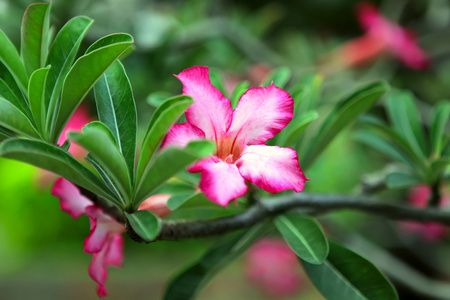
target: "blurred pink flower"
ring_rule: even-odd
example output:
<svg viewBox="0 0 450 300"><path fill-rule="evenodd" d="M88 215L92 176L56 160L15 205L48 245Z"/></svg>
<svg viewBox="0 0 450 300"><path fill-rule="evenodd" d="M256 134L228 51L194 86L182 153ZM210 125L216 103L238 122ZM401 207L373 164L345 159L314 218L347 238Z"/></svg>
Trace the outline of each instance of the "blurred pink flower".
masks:
<svg viewBox="0 0 450 300"><path fill-rule="evenodd" d="M62 178L58 178L55 183L52 190L52 194L60 199L60 203L61 209L69 214L75 219L85 214L88 215L90 222L90 231L89 235L84 242L84 252L94 255L89 268L89 275L98 284L97 291L98 297L103 297L107 295L107 291L105 285L107 278L107 268L110 266L121 267L123 259L123 245L124 241L122 235L125 230L125 226L106 214L90 200L81 194L77 187L70 182ZM148 209L154 212L161 217L167 215L170 211L165 204L170 197L169 193L153 196L144 201L139 209Z"/></svg>
<svg viewBox="0 0 450 300"><path fill-rule="evenodd" d="M288 189L294 189L297 193L303 189L306 179L299 165L297 153L293 149L265 145L266 141L273 137L289 123L293 116L293 100L288 93L273 85L265 87L252 87L241 98L234 112L229 100L209 82L209 68L196 66L185 70L176 76L183 84L183 93L192 97L195 101L186 111L187 123L175 124L168 133L163 143L162 147L173 145L182 147L192 140L207 139L214 141L216 145L216 154L206 159L201 160L189 168L190 173L201 172L200 188L205 195L215 203L225 206L232 200L244 195L247 190L246 180L269 192L274 193Z"/></svg>
<svg viewBox="0 0 450 300"><path fill-rule="evenodd" d="M437 242L441 240L446 236L447 232L446 226L436 223L425 223L405 222L401 222L401 228L406 232L420 236L424 241L431 242ZM425 208L428 204L428 200L431 195L431 188L427 185L417 185L412 188L409 194L408 203L409 205L420 208ZM444 194L440 200L439 205L441 207L448 205L450 201L450 197Z"/></svg>
<svg viewBox="0 0 450 300"><path fill-rule="evenodd" d="M297 293L303 287L304 283L300 274L300 265L297 257L285 242L274 238L263 238L252 245L246 254L245 259L246 277L253 283L267 294L274 298L291 296Z"/></svg>
<svg viewBox="0 0 450 300"><path fill-rule="evenodd" d="M80 105L69 120L62 132L57 142L59 146L63 145L67 138L66 135L68 131L80 131L88 123L92 121L92 119L87 109L84 105ZM71 143L69 151L75 158L82 158L87 154L85 149L75 143Z"/></svg>

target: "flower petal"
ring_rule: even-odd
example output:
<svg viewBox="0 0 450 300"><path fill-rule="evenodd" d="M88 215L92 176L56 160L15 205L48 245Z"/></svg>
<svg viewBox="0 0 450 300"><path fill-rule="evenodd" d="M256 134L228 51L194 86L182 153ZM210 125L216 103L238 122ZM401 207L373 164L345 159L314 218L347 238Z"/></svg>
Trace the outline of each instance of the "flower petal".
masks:
<svg viewBox="0 0 450 300"><path fill-rule="evenodd" d="M271 193L276 193L288 189L292 189L298 192L302 191L306 180L308 180L303 173L299 165L297 153L292 148L282 148L278 146L255 145L246 147L241 157L236 163L240 173L245 179L253 183L259 187Z"/></svg>
<svg viewBox="0 0 450 300"><path fill-rule="evenodd" d="M256 144L263 144L269 139L273 137L285 127L291 120L293 116L293 99L287 92L273 85L265 87L258 87L250 88L241 98L236 109L233 114L233 120L229 132L237 135L237 141L244 139L247 145Z"/></svg>
<svg viewBox="0 0 450 300"><path fill-rule="evenodd" d="M105 286L104 284L106 280L107 276L107 271L104 264L105 254L107 249L105 248L100 252L93 255L93 258L89 267L88 271L90 276L94 281L98 283L97 289L97 293L99 297L103 297L107 295L107 291Z"/></svg>
<svg viewBox="0 0 450 300"><path fill-rule="evenodd" d="M162 143L161 149L168 146L176 146L182 148L186 146L190 142L196 140L205 139L205 133L198 128L188 123L183 123L181 124L174 124L167 134Z"/></svg>
<svg viewBox="0 0 450 300"><path fill-rule="evenodd" d="M122 264L124 256L123 252L123 248L124 242L121 232L113 235L109 242L109 246L107 250L106 257L106 265L104 266L114 266L118 268L120 268Z"/></svg>
<svg viewBox="0 0 450 300"><path fill-rule="evenodd" d="M139 210L146 209L151 211L161 218L165 217L171 213L171 210L168 208L167 203L169 199L173 195L169 194L156 194L143 201L139 207Z"/></svg>
<svg viewBox="0 0 450 300"><path fill-rule="evenodd" d="M81 194L76 186L67 180L63 178L58 178L55 182L51 191L52 195L60 199L60 205L62 210L68 213L75 219L79 217L85 213L85 208L94 204L88 199Z"/></svg>
<svg viewBox="0 0 450 300"><path fill-rule="evenodd" d="M240 174L235 164L228 164L219 159L210 159L208 160L204 160L197 164L197 170L201 170L202 174L199 186L208 199L212 200L213 202L222 206L227 206L230 201L235 199L244 195L247 190L244 178Z"/></svg>
<svg viewBox="0 0 450 300"><path fill-rule="evenodd" d="M209 76L209 68L196 66L185 70L176 76L183 84L183 93L192 97L196 101L186 110L186 117L189 123L201 129L205 134L208 139L216 140L223 133L227 131L231 123L232 111L231 102L216 88L212 85Z"/></svg>

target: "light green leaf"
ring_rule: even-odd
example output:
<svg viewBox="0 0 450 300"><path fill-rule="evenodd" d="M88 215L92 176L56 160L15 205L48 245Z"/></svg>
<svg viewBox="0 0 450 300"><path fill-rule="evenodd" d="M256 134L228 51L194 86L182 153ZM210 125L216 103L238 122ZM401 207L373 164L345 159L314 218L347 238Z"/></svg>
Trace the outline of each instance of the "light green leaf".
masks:
<svg viewBox="0 0 450 300"><path fill-rule="evenodd" d="M302 261L305 270L316 287L323 295L326 299L331 300L392 300L398 299L398 295L389 281L374 265L364 258L341 245L329 240L330 250L327 260L321 265L312 264Z"/></svg>
<svg viewBox="0 0 450 300"><path fill-rule="evenodd" d="M294 148L301 137L303 133L306 129L311 123L313 121L317 119L318 115L317 111L309 111L296 118L294 118L278 135L276 144L288 147L292 147Z"/></svg>
<svg viewBox="0 0 450 300"><path fill-rule="evenodd" d="M191 193L185 193L175 194L168 199L167 203L167 207L172 211L176 210L177 209L184 204L190 200L196 197L200 193L195 193L189 192Z"/></svg>
<svg viewBox="0 0 450 300"><path fill-rule="evenodd" d="M132 45L134 41L128 34L128 41L115 44L111 44L97 49L79 58L71 68L64 82L61 99L55 107L60 107L53 116L50 128L51 136L53 141L57 140L67 122L81 102L93 86L102 75L125 50Z"/></svg>
<svg viewBox="0 0 450 300"><path fill-rule="evenodd" d="M48 45L49 39L48 35L49 27L49 19L51 7L51 3L36 3L28 6L23 16L21 32L21 54L24 66L29 77L37 69L44 67L48 52Z"/></svg>
<svg viewBox="0 0 450 300"><path fill-rule="evenodd" d="M85 17L75 17L67 22L58 33L50 49L47 59L47 65L51 65L51 68L47 77L46 86L45 108L46 114L46 130L49 135L50 133L50 126L53 115L56 111L59 97L63 86L64 81L74 61L82 40L93 22L92 19Z"/></svg>
<svg viewBox="0 0 450 300"><path fill-rule="evenodd" d="M139 235L144 241L149 242L155 239L158 235L161 229L161 220L154 214L148 210L140 210L131 214L124 212L131 226L135 233Z"/></svg>
<svg viewBox="0 0 450 300"><path fill-rule="evenodd" d="M14 78L21 91L26 94L27 89L28 77L19 55L15 47L2 30L0 30L0 61L9 71Z"/></svg>
<svg viewBox="0 0 450 300"><path fill-rule="evenodd" d="M311 74L301 78L298 83L293 86L289 91L290 94L294 100L294 115L298 116L302 114L311 110L315 110L319 99L321 94L321 88L323 80L323 76L316 74Z"/></svg>
<svg viewBox="0 0 450 300"><path fill-rule="evenodd" d="M209 70L209 74L210 80L212 85L218 89L225 97L227 97L227 93L225 87L223 83L223 79L219 72L215 69L211 69Z"/></svg>
<svg viewBox="0 0 450 300"><path fill-rule="evenodd" d="M111 195L106 187L99 178L68 153L60 149L60 148L38 140L29 140L16 138L12 138L3 142L0 146L0 156L24 162L47 170L63 177L71 182L113 202L118 204Z"/></svg>
<svg viewBox="0 0 450 300"><path fill-rule="evenodd" d="M91 45L88 48L85 53L85 55L90 53L101 48L103 48L111 45L125 43L133 43L133 39L129 34L123 33L114 33L103 37L99 39Z"/></svg>
<svg viewBox="0 0 450 300"><path fill-rule="evenodd" d="M254 243L265 231L265 224L259 224L238 234L225 238L222 242L214 244L201 258L196 261L189 267L181 272L169 281L163 300L188 300L195 299L200 292L213 277L216 274L238 257Z"/></svg>
<svg viewBox="0 0 450 300"><path fill-rule="evenodd" d="M50 66L46 68L38 69L31 75L29 82L28 91L28 95L29 103L33 117L37 126L38 131L43 135L45 135L45 119L46 115L45 108L45 86Z"/></svg>
<svg viewBox="0 0 450 300"><path fill-rule="evenodd" d="M415 176L414 176L410 174L398 172L394 172L389 174L386 176L386 184L388 188L393 188L391 189L400 188L404 188L421 183L421 180Z"/></svg>
<svg viewBox="0 0 450 300"><path fill-rule="evenodd" d="M7 100L1 97L0 98L0 125L21 135L28 136L26 137L40 138L38 133L29 119L16 107Z"/></svg>
<svg viewBox="0 0 450 300"><path fill-rule="evenodd" d="M235 88L233 92L233 94L230 101L231 101L232 108L235 109L237 106L240 99L245 92L249 89L250 85L248 81L242 81L244 82L240 82Z"/></svg>
<svg viewBox="0 0 450 300"><path fill-rule="evenodd" d="M164 149L156 156L145 170L139 182L138 180L135 192L134 207L137 208L141 202L147 198L168 179L174 176L180 171L187 167L199 159L210 156L215 150L215 146L212 142L204 140L190 142L186 147L182 149L175 147L168 147Z"/></svg>
<svg viewBox="0 0 450 300"><path fill-rule="evenodd" d="M163 139L172 126L189 106L193 103L193 99L188 96L182 95L167 100L162 103L153 114L144 137L137 169L137 182L140 181L144 173L148 168L153 155L160 145Z"/></svg>
<svg viewBox="0 0 450 300"><path fill-rule="evenodd" d="M283 89L290 79L292 73L289 67L279 67L271 72L263 85L263 86L267 86L272 84L272 83L276 86Z"/></svg>
<svg viewBox="0 0 450 300"><path fill-rule="evenodd" d="M120 151L123 155L128 167L130 178L133 178L134 174L137 123L136 110L134 99L130 83L123 66L119 61L115 61L112 65L101 77L94 87L95 97L99 119L103 123L110 129L114 136Z"/></svg>
<svg viewBox="0 0 450 300"><path fill-rule="evenodd" d="M446 101L439 104L435 106L432 122L430 138L431 146L431 155L435 157L439 157L445 145L443 143L445 138L444 135L446 125L450 118L450 101Z"/></svg>
<svg viewBox="0 0 450 300"><path fill-rule="evenodd" d="M273 220L275 225L291 248L301 259L313 264L321 264L327 257L329 250L328 243L322 228L319 223L315 219L311 217L292 214L285 214L277 217Z"/></svg>

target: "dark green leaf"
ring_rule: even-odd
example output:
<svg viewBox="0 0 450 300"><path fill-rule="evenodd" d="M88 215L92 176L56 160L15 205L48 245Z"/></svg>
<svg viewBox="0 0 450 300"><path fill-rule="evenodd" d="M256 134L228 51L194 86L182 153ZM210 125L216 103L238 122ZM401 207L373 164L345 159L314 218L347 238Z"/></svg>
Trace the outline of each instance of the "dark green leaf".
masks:
<svg viewBox="0 0 450 300"><path fill-rule="evenodd" d="M13 137L15 136L13 132L3 127L0 127L0 142L1 142L6 139L9 138Z"/></svg>
<svg viewBox="0 0 450 300"><path fill-rule="evenodd" d="M14 78L17 84L22 92L26 93L27 89L28 77L19 55L15 47L2 30L0 30L0 61L9 71Z"/></svg>
<svg viewBox="0 0 450 300"><path fill-rule="evenodd" d="M131 86L122 64L116 60L112 65L99 80L94 87L95 96L99 120L107 126L113 133L120 151L124 157L128 167L130 178L133 178L135 161L137 120L135 104Z"/></svg>
<svg viewBox="0 0 450 300"><path fill-rule="evenodd" d="M340 132L351 124L362 114L371 108L375 103L388 89L388 85L383 82L377 82L365 86L352 94L339 103L327 117L312 142L308 147L306 152L302 159L302 168L307 169L337 135Z"/></svg>
<svg viewBox="0 0 450 300"><path fill-rule="evenodd" d="M421 180L414 176L406 173L394 172L389 174L386 177L386 184L388 188L404 188L421 183Z"/></svg>
<svg viewBox="0 0 450 300"><path fill-rule="evenodd" d="M364 258L341 245L329 240L330 250L329 255L326 261L321 265L312 264L302 261L304 267L311 280L319 291L329 300L354 300L358 299L363 300L390 300L399 299L396 291L388 280L374 265Z"/></svg>
<svg viewBox="0 0 450 300"><path fill-rule="evenodd" d="M19 134L30 137L39 138L39 135L30 121L21 111L8 101L0 97L0 125Z"/></svg>
<svg viewBox="0 0 450 300"><path fill-rule="evenodd" d="M245 231L226 238L221 242L216 244L211 248L200 258L189 267L181 272L170 281L163 299L166 300L188 300L195 299L203 287L212 279L214 275L238 257L260 237L264 232L265 228L264 224L259 224Z"/></svg>
<svg viewBox="0 0 450 300"><path fill-rule="evenodd" d="M125 204L129 203L132 192L132 186L125 160L114 141L114 137L110 130L102 123L97 121L90 123L83 128L82 133L78 132L69 132L69 138L90 152L88 153L94 158L97 163L102 166L112 180L119 191Z"/></svg>
<svg viewBox="0 0 450 300"><path fill-rule="evenodd" d="M430 138L431 140L431 154L435 157L439 157L445 145L443 145L444 137L445 127L448 122L450 118L450 101L446 101L435 106L432 122Z"/></svg>
<svg viewBox="0 0 450 300"><path fill-rule="evenodd" d="M167 147L160 152L145 169L142 175L141 180L137 182L134 203L133 203L136 209L141 202L147 198L166 181L175 175L180 171L187 167L197 160L210 156L215 150L215 146L212 142L204 140L190 142L186 147L182 149L175 147Z"/></svg>
<svg viewBox="0 0 450 300"><path fill-rule="evenodd" d="M47 77L50 67L35 70L31 76L29 82L28 91L28 95L29 103L33 117L37 126L38 131L43 135L45 135L45 119L46 115L45 108L45 86Z"/></svg>
<svg viewBox="0 0 450 300"><path fill-rule="evenodd" d="M7 83L0 78L0 97L1 97L10 102L25 115L30 118L31 118L31 113L27 103L26 102L22 97L18 99Z"/></svg>
<svg viewBox="0 0 450 300"><path fill-rule="evenodd" d="M16 80L6 67L1 62L0 64L0 68L1 80L3 80L9 88L9 89L14 95L18 102L17 104L13 103L16 107L20 107L23 113L27 115L31 118L31 112L29 108L28 103L25 97L17 83ZM3 97L10 101L12 100L7 97Z"/></svg>
<svg viewBox="0 0 450 300"><path fill-rule="evenodd" d="M53 116L57 108L57 102L66 77L74 61L81 42L93 22L92 19L85 17L75 17L67 22L59 32L56 37L50 49L47 61L47 65L51 65L46 84L46 95L45 99L46 117L47 122L46 127L47 132L49 133L50 129L49 127Z"/></svg>
<svg viewBox="0 0 450 300"><path fill-rule="evenodd" d="M193 99L188 96L182 95L167 100L161 104L152 116L143 141L141 152L137 169L137 182L140 181L145 171L148 167L153 155L160 145L163 139L172 126L189 106L193 103Z"/></svg>
<svg viewBox="0 0 450 300"><path fill-rule="evenodd" d="M248 90L250 86L248 81L242 81L244 82L240 82L235 88L232 96L230 101L231 101L232 108L235 109L237 106L240 99L244 93Z"/></svg>
<svg viewBox="0 0 450 300"><path fill-rule="evenodd" d="M321 264L327 257L329 250L328 243L322 228L315 218L293 214L286 214L278 216L274 219L274 223L286 241L294 252L302 259L313 264Z"/></svg>
<svg viewBox="0 0 450 300"><path fill-rule="evenodd" d="M67 122L81 102L93 86L102 75L125 50L133 44L133 39L128 34L128 41L109 45L97 49L79 58L71 68L64 82L61 99L59 103L54 107L59 107L52 120L50 128L52 128L50 136L53 136L53 141L57 140Z"/></svg>
<svg viewBox="0 0 450 300"><path fill-rule="evenodd" d="M276 86L280 88L284 88L286 84L287 84L291 77L292 72L291 72L290 68L286 67L281 67L274 70L269 74L268 78L263 85L263 86L267 86L272 84L272 83Z"/></svg>
<svg viewBox="0 0 450 300"><path fill-rule="evenodd" d="M23 17L21 32L21 54L24 66L29 77L36 70L45 66L45 62L47 57L49 37L48 35L49 25L49 19L51 7L51 3L35 3L28 6Z"/></svg>
<svg viewBox="0 0 450 300"><path fill-rule="evenodd" d="M137 234L145 241L149 242L155 239L158 235L161 229L161 220L154 214L148 210L140 210L131 214L124 212L132 228L135 232Z"/></svg>
<svg viewBox="0 0 450 300"><path fill-rule="evenodd" d="M60 148L38 140L29 140L16 138L12 138L3 142L0 146L0 156L21 161L47 170L61 176L73 183L85 188L98 195L117 203L108 191L106 187L99 178L68 153L60 149Z"/></svg>
<svg viewBox="0 0 450 300"><path fill-rule="evenodd" d="M445 172L448 166L449 168L450 164L450 157L448 158L443 158L445 157L434 160L430 165L430 167L427 176L427 182L433 184L440 179Z"/></svg>

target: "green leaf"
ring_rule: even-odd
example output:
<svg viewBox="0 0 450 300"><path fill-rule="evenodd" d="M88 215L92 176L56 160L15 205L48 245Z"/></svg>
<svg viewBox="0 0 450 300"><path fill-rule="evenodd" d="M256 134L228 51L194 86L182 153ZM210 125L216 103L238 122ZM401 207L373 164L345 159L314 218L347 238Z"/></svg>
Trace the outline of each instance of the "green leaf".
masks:
<svg viewBox="0 0 450 300"><path fill-rule="evenodd" d="M140 210L131 214L124 212L132 228L144 241L149 242L154 240L158 235L161 229L161 220L154 214L148 210Z"/></svg>
<svg viewBox="0 0 450 300"><path fill-rule="evenodd" d="M217 70L215 69L211 69L209 70L209 74L210 80L212 85L218 89L226 98L227 96L227 95L225 87L223 83L223 80L221 76Z"/></svg>
<svg viewBox="0 0 450 300"><path fill-rule="evenodd" d="M294 149L296 145L303 133L306 129L311 123L313 121L317 119L318 115L317 111L309 111L294 119L278 134L277 142L276 144L288 147L293 147Z"/></svg>
<svg viewBox="0 0 450 300"><path fill-rule="evenodd" d="M89 155L92 156L99 165L103 167L108 176L113 180L114 184L118 189L124 204L128 204L132 193L132 186L125 160L114 141L114 137L110 130L101 122L96 121L90 123L83 127L82 133L78 132L69 132L69 138L84 148L89 151Z"/></svg>
<svg viewBox="0 0 450 300"><path fill-rule="evenodd" d="M362 114L371 108L375 103L388 89L388 85L383 82L377 82L365 86L352 94L342 101L338 103L331 113L326 118L319 131L307 149L303 158L302 159L302 168L307 169L326 148L329 144L340 132L351 124Z"/></svg>
<svg viewBox="0 0 450 300"><path fill-rule="evenodd" d="M207 252L190 266L171 279L164 295L164 300L186 300L195 299L203 287L222 269L242 254L246 250L265 232L265 224L259 224L238 234L233 235L224 239L219 243L215 243Z"/></svg>
<svg viewBox="0 0 450 300"><path fill-rule="evenodd" d="M27 103L26 102L22 97L18 99L7 83L0 78L0 97L5 98L3 99L7 100L23 113L25 115L29 118L31 118L31 113Z"/></svg>
<svg viewBox="0 0 450 300"><path fill-rule="evenodd" d="M17 103L13 103L14 105L22 110L22 112L31 118L31 112L26 99L12 74L9 71L4 65L0 63L0 68L1 80L7 85L9 89L14 95L17 100ZM7 100L14 101L14 99L11 100L8 96L4 96Z"/></svg>
<svg viewBox="0 0 450 300"><path fill-rule="evenodd" d="M114 136L120 151L124 156L129 172L131 179L134 175L137 124L136 109L134 99L130 83L123 66L119 61L115 61L112 65L99 80L94 87L95 97L99 119L103 123L110 129Z"/></svg>
<svg viewBox="0 0 450 300"><path fill-rule="evenodd" d="M289 91L291 95L294 100L294 115L297 116L302 114L311 110L315 110L317 102L320 97L321 91L321 87L323 80L323 76L316 74L311 74L301 78L298 83L293 86Z"/></svg>
<svg viewBox="0 0 450 300"><path fill-rule="evenodd" d="M445 157L434 160L430 165L430 166L429 170L427 174L427 182L431 184L433 184L440 180L443 175L450 164L450 157L448 158L443 158Z"/></svg>
<svg viewBox="0 0 450 300"><path fill-rule="evenodd" d="M61 176L75 184L80 186L100 196L110 200L115 203L118 204L111 195L106 187L99 178L68 153L60 149L60 148L38 140L29 140L16 138L12 138L3 142L0 146L0 156L20 161L48 170Z"/></svg>
<svg viewBox="0 0 450 300"><path fill-rule="evenodd" d="M49 27L49 19L51 7L51 3L36 3L28 6L23 16L21 32L21 54L24 66L29 77L36 70L45 66L45 62L47 57L49 37L48 35Z"/></svg>
<svg viewBox="0 0 450 300"><path fill-rule="evenodd" d="M274 219L274 223L286 241L294 252L302 259L312 264L321 264L327 258L329 250L328 243L322 228L315 218L293 214L286 214L278 216Z"/></svg>
<svg viewBox="0 0 450 300"><path fill-rule="evenodd" d="M394 172L389 174L386 176L386 183L387 187L392 189L399 188L404 188L421 183L421 180L415 176L405 173L398 172Z"/></svg>
<svg viewBox="0 0 450 300"><path fill-rule="evenodd" d="M8 101L1 97L0 98L0 125L19 134L29 137L40 138L39 134L38 134L33 125L30 121L27 116L23 114L20 110Z"/></svg>
<svg viewBox="0 0 450 300"><path fill-rule="evenodd" d="M57 140L67 122L81 102L93 86L102 75L125 50L133 44L133 40L131 36L127 35L128 41L115 44L111 44L94 50L78 59L70 70L64 82L61 99L59 103L54 107L59 107L53 116L50 128L51 135L53 141Z"/></svg>
<svg viewBox="0 0 450 300"><path fill-rule="evenodd" d="M196 197L200 193L195 193L189 192L191 193L185 193L175 194L168 199L167 203L167 207L172 211L176 210L177 209L190 200Z"/></svg>
<svg viewBox="0 0 450 300"><path fill-rule="evenodd" d="M329 255L326 261L321 265L312 264L302 261L305 270L316 287L327 300L354 300L358 299L365 300L388 300L399 299L396 291L388 280L374 265L364 258L341 245L329 240L330 250Z"/></svg>
<svg viewBox="0 0 450 300"><path fill-rule="evenodd" d="M2 30L0 30L0 61L9 71L14 78L17 84L22 92L26 93L27 89L28 77L19 55L15 47Z"/></svg>
<svg viewBox="0 0 450 300"><path fill-rule="evenodd" d="M33 117L36 123L38 131L43 135L45 134L45 118L46 114L45 109L45 87L46 81L50 66L46 68L38 69L31 75L29 82L28 91L28 95L29 103Z"/></svg>
<svg viewBox="0 0 450 300"><path fill-rule="evenodd" d="M263 85L263 86L267 86L272 84L272 83L276 86L280 88L284 88L286 84L287 84L291 77L292 72L291 72L290 68L286 67L281 67L274 70L269 74L268 78Z"/></svg>
<svg viewBox="0 0 450 300"><path fill-rule="evenodd" d="M420 116L414 101L414 96L409 92L391 91L387 98L388 112L392 123L394 127L407 141L417 156L423 160L428 152L427 146L425 139Z"/></svg>
<svg viewBox="0 0 450 300"><path fill-rule="evenodd" d="M50 128L49 127L54 113L56 112L58 101L63 85L65 79L72 66L82 40L93 22L92 19L85 17L75 17L67 22L58 33L50 49L46 64L51 66L47 79L46 84L45 111L46 111L46 130L49 135Z"/></svg>
<svg viewBox="0 0 450 300"><path fill-rule="evenodd" d="M90 53L94 51L111 45L125 43L132 43L134 42L132 37L128 34L124 33L115 33L103 37L99 39L91 45L90 45L88 49L86 50L85 55Z"/></svg>
<svg viewBox="0 0 450 300"><path fill-rule="evenodd" d="M445 127L450 118L450 101L446 101L439 104L435 106L432 122L430 138L431 140L431 155L435 157L439 157L445 145L443 144L444 138Z"/></svg>
<svg viewBox="0 0 450 300"><path fill-rule="evenodd" d="M157 91L148 95L147 100L146 98L147 103L155 108L157 108L166 100L171 97L171 94L169 92L163 91Z"/></svg>
<svg viewBox="0 0 450 300"><path fill-rule="evenodd" d="M204 140L191 141L186 147L182 149L175 147L167 147L160 152L145 169L141 180L137 182L134 203L133 203L136 209L142 201L149 197L152 193L154 191L170 178L199 159L210 156L215 150L215 146L212 142Z"/></svg>
<svg viewBox="0 0 450 300"><path fill-rule="evenodd" d="M235 109L237 106L240 99L245 92L249 89L250 85L248 81L242 81L244 82L240 82L235 88L233 92L233 94L231 98L231 104L233 109Z"/></svg>
<svg viewBox="0 0 450 300"><path fill-rule="evenodd" d="M188 96L182 95L164 101L155 111L150 121L143 141L137 169L137 182L140 181L145 171L149 166L151 160L155 152L160 145L163 139L172 126L189 106L193 103L193 99Z"/></svg>

